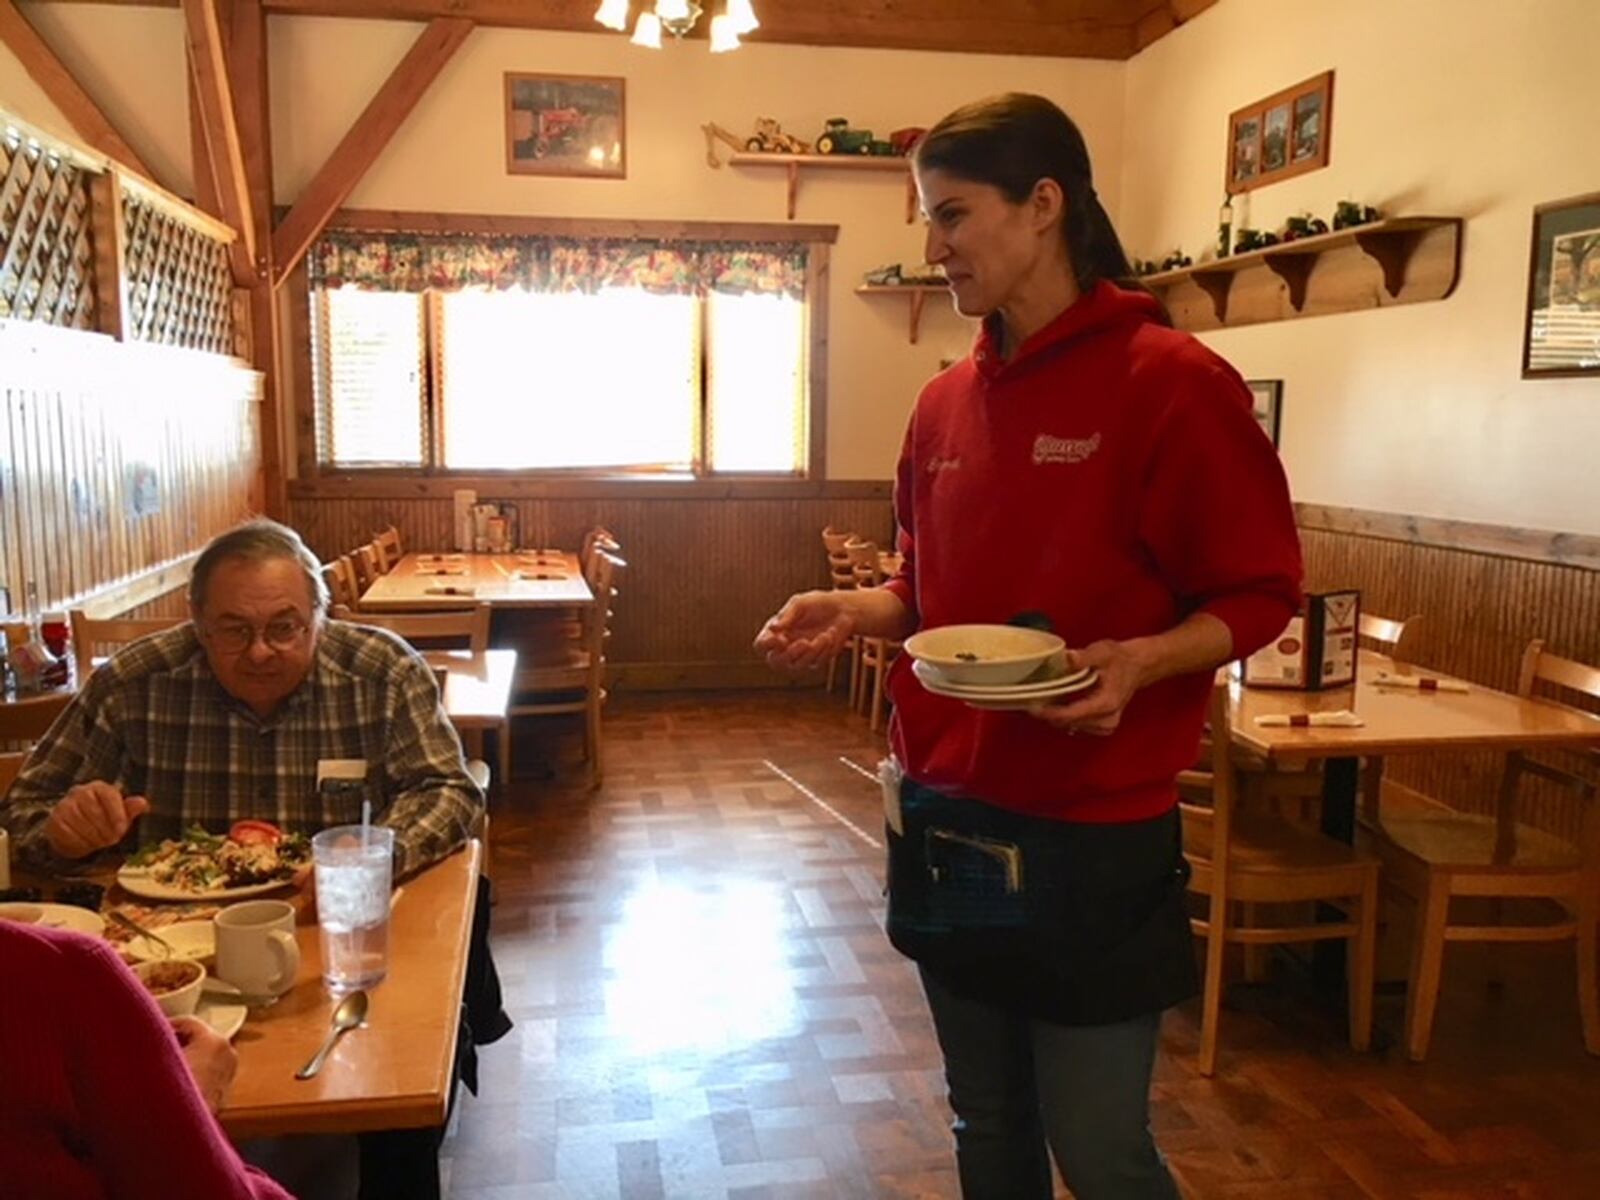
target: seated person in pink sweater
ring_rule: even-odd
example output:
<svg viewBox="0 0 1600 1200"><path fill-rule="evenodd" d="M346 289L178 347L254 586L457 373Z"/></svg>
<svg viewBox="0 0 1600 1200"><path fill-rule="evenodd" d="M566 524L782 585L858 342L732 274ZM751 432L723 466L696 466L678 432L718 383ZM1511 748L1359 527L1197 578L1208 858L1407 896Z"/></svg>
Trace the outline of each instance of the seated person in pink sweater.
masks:
<svg viewBox="0 0 1600 1200"><path fill-rule="evenodd" d="M85 1200L115 1197L142 1200L292 1200L280 1186L242 1162L214 1118L236 1070L237 1057L230 1044L195 1017L169 1021L138 980L105 943L78 934L0 921L0 1128L0 1190L7 1196Z"/></svg>

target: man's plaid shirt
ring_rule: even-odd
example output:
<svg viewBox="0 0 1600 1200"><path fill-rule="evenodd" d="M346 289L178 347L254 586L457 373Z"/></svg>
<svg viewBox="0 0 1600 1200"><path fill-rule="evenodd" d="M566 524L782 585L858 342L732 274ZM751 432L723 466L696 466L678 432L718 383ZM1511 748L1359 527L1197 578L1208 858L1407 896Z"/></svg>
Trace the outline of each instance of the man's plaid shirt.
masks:
<svg viewBox="0 0 1600 1200"><path fill-rule="evenodd" d="M326 620L308 677L265 722L223 689L213 674L191 623L131 643L95 672L34 750L0 808L0 818L28 862L51 870L66 866L51 853L41 831L49 812L71 786L96 779L114 783L127 795L143 795L152 807L129 836L144 844L174 835L193 822L220 833L237 818L260 818L303 833L361 820L362 799L370 799L375 821L396 830L395 872L404 875L444 856L465 841L483 806L482 794L465 772L459 739L443 712L432 670L413 650L389 633ZM318 763L329 760L358 760L366 764L363 780L318 783Z"/></svg>

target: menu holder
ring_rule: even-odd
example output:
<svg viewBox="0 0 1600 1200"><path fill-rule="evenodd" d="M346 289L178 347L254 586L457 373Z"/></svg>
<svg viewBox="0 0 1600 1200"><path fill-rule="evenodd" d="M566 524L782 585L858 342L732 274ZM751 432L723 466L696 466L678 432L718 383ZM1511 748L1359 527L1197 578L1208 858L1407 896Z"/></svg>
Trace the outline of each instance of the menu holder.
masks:
<svg viewBox="0 0 1600 1200"><path fill-rule="evenodd" d="M1314 691L1353 685L1356 679L1360 600L1358 589L1306 594L1300 609L1280 636L1244 660L1243 683L1253 687Z"/></svg>

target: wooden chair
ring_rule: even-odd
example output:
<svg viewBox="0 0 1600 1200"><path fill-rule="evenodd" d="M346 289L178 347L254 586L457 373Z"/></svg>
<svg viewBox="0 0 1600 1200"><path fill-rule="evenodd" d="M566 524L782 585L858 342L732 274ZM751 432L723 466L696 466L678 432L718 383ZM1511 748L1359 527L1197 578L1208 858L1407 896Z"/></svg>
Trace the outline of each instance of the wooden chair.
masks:
<svg viewBox="0 0 1600 1200"><path fill-rule="evenodd" d="M1191 920L1195 934L1206 939L1199 1072L1209 1077L1215 1071L1226 948L1230 942L1252 947L1340 938L1350 942L1348 1006L1350 1043L1358 1052L1368 1048L1372 1022L1379 873L1379 860L1350 846L1269 813L1239 810L1238 781L1230 735L1228 687L1220 681L1213 689L1210 707L1211 770L1181 772L1179 779L1185 856L1192 867L1191 891L1208 898L1206 917ZM1343 909L1346 920L1325 923L1303 922L1273 926L1235 921L1238 904L1259 916L1261 905L1282 906L1291 912L1317 900Z"/></svg>
<svg viewBox="0 0 1600 1200"><path fill-rule="evenodd" d="M72 699L72 693L63 691L18 699L8 703L0 703L0 747L7 751L25 751L43 736Z"/></svg>
<svg viewBox="0 0 1600 1200"><path fill-rule="evenodd" d="M403 555L402 541L397 526L391 525L376 535L372 543L377 560L378 571L386 575L391 571Z"/></svg>
<svg viewBox="0 0 1600 1200"><path fill-rule="evenodd" d="M603 774L601 747L601 711L607 695L604 685L605 645L614 613L611 605L617 595L615 580L626 564L606 551L599 549L596 576L591 585L596 600L584 616L584 634L578 642L551 651L543 651L518 668L518 694L510 708L511 716L535 716L581 713L584 717L584 748L589 767L591 785L599 785Z"/></svg>
<svg viewBox="0 0 1600 1200"><path fill-rule="evenodd" d="M354 612L337 606L332 615L337 618L390 631L418 649L465 649L479 654L489 648L490 610L489 605L479 604L465 609L426 613L388 613ZM497 760L500 779L510 782L510 729L509 716L494 730L497 741ZM484 757L482 729L461 730L468 753L476 760Z"/></svg>
<svg viewBox="0 0 1600 1200"><path fill-rule="evenodd" d="M1418 907L1407 994L1406 1051L1414 1062L1426 1057L1438 998L1445 945L1450 942L1575 941L1579 1003L1585 1047L1590 1054L1600 1054L1600 976L1597 972L1597 938L1600 934L1600 814L1596 810L1596 784L1591 780L1533 759L1521 750L1506 756L1495 815L1489 816L1455 811L1379 813L1375 841L1389 884ZM1529 774L1576 792L1584 808L1580 840L1572 842L1515 821L1515 809L1520 783ZM1542 683L1600 701L1600 669L1546 652L1542 640L1533 640L1523 656L1517 694L1531 698ZM1542 924L1507 924L1502 921L1504 900L1551 901L1562 911L1561 920ZM1451 919L1451 901L1459 897L1490 898L1492 911L1486 924Z"/></svg>
<svg viewBox="0 0 1600 1200"><path fill-rule="evenodd" d="M823 529L821 535L828 564L831 587L835 590L852 590L856 587L854 574L845 545L852 540L857 540L855 534L838 530L830 525ZM856 680L860 667L861 645L859 637L851 637L848 649L850 657L849 690L853 701L857 687ZM837 656L829 661L825 687L830 694L834 689L839 661Z"/></svg>
<svg viewBox="0 0 1600 1200"><path fill-rule="evenodd" d="M187 617L92 619L83 610L75 609L69 613L72 648L77 681L80 687L87 680L97 660L103 660L120 647L146 636L164 631L184 623Z"/></svg>
<svg viewBox="0 0 1600 1200"><path fill-rule="evenodd" d="M1362 611L1359 618L1358 641L1361 647L1378 651L1390 656L1398 664L1408 663L1416 638L1416 631L1421 619L1420 613L1403 619L1388 618Z"/></svg>
<svg viewBox="0 0 1600 1200"><path fill-rule="evenodd" d="M382 574L379 568L378 552L374 544L370 543L356 548L348 556L352 562L358 594L364 594Z"/></svg>
<svg viewBox="0 0 1600 1200"><path fill-rule="evenodd" d="M354 611L358 606L360 589L357 583L354 565L350 555L344 555L323 564L321 571L329 592L331 605Z"/></svg>
<svg viewBox="0 0 1600 1200"><path fill-rule="evenodd" d="M852 707L868 715L870 728L876 732L883 723L885 698L884 686L889 667L900 652L902 643L881 638L861 637L853 665L852 678ZM857 539L845 544L855 588L878 587L882 582L878 546L873 542Z"/></svg>

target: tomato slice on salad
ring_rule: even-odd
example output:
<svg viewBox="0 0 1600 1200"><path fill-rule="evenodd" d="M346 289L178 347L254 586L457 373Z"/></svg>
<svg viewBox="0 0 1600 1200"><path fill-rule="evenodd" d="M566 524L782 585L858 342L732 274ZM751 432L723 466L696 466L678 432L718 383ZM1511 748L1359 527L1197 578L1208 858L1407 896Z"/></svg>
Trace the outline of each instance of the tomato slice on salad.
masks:
<svg viewBox="0 0 1600 1200"><path fill-rule="evenodd" d="M270 822L250 819L238 821L232 825L229 831L229 838L240 845L262 844L275 845L282 841L284 834L279 828Z"/></svg>

